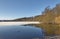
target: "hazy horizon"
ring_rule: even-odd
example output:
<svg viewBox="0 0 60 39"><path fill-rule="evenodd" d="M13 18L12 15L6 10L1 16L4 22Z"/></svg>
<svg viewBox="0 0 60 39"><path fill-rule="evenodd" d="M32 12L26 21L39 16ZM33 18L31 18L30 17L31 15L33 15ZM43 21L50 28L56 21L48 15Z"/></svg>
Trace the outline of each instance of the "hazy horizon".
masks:
<svg viewBox="0 0 60 39"><path fill-rule="evenodd" d="M56 4L60 3L60 0L0 0L0 20L8 20L6 19L10 20L8 19L13 19L25 17L29 17L32 16L30 17L37 15L41 15L41 14L47 6L50 6L52 8L56 6Z"/></svg>

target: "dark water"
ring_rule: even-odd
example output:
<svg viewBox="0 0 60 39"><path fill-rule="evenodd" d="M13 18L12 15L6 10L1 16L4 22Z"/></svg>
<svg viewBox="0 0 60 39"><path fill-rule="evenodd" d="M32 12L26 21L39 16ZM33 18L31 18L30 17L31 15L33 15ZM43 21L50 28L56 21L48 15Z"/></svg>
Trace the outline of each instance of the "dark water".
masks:
<svg viewBox="0 0 60 39"><path fill-rule="evenodd" d="M0 39L42 39L44 37L44 33L42 29L40 28L33 27L29 26L0 26Z"/></svg>

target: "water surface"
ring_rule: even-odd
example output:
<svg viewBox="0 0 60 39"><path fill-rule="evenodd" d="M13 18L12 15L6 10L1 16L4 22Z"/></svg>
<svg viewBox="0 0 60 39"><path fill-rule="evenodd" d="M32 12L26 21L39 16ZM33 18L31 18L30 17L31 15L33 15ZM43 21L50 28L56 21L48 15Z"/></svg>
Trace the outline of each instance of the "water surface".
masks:
<svg viewBox="0 0 60 39"><path fill-rule="evenodd" d="M40 28L29 26L0 26L0 39L33 39L37 38L42 39L43 36L44 38L44 34L42 29Z"/></svg>

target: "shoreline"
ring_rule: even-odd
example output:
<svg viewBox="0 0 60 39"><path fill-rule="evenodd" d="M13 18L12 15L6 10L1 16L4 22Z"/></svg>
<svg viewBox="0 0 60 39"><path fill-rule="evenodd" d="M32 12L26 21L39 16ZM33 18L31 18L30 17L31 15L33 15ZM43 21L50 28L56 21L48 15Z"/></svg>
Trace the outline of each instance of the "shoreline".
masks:
<svg viewBox="0 0 60 39"><path fill-rule="evenodd" d="M19 22L0 22L0 26L9 25L21 25L32 24L39 24L41 22L31 22L25 21L27 22L23 21L25 22L21 21Z"/></svg>

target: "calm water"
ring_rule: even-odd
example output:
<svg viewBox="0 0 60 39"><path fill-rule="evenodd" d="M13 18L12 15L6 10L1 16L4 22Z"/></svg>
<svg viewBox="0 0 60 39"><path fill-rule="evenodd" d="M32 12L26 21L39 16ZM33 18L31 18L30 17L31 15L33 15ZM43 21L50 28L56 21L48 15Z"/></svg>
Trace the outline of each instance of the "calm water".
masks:
<svg viewBox="0 0 60 39"><path fill-rule="evenodd" d="M0 39L38 39L36 38L42 39L43 36L44 38L44 34L42 29L40 28L33 27L29 26L0 26Z"/></svg>

